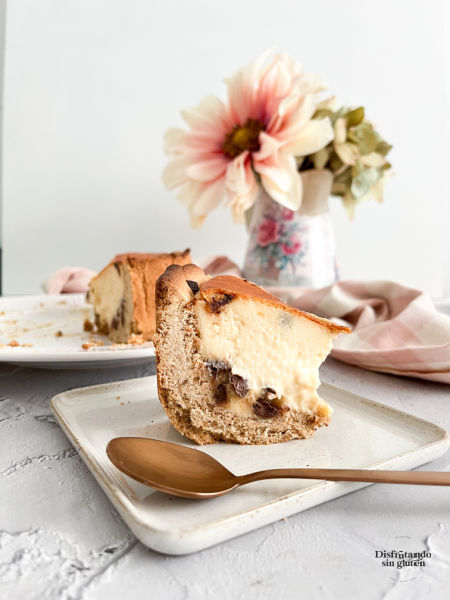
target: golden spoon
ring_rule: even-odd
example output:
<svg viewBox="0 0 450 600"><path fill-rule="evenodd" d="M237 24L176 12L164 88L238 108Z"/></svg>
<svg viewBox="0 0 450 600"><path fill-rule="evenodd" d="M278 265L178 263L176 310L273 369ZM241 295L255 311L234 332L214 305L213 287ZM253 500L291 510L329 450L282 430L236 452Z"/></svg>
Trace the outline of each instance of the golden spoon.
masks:
<svg viewBox="0 0 450 600"><path fill-rule="evenodd" d="M117 468L130 477L163 492L182 497L205 499L225 494L239 486L250 482L267 479L286 478L315 479L337 481L347 481L425 485L450 485L450 472L398 471L350 469L320 469L310 468L265 470L240 476L234 475L215 459L203 452L182 445L140 437L119 437L111 440L108 444L106 450L108 457Z"/></svg>

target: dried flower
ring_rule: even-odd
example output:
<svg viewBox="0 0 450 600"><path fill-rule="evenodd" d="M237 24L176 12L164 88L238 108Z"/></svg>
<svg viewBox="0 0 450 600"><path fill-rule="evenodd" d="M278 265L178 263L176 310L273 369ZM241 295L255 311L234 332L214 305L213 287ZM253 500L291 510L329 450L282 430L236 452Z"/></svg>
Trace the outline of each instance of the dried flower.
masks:
<svg viewBox="0 0 450 600"><path fill-rule="evenodd" d="M294 156L314 154L333 140L333 131L328 117L312 119L316 109L316 94L324 86L317 80L306 76L299 65L286 55L281 54L271 57L265 52L259 59L240 70L227 81L228 99L227 104L212 96L205 98L197 107L183 111L182 115L190 130L170 129L165 136L166 150L171 159L163 174L163 181L168 189L180 187L179 198L187 204L193 226L199 226L210 211L219 206L225 194L236 222L243 222L245 213L255 202L261 184L273 200L289 209L298 210L302 199L302 185Z"/></svg>
<svg viewBox="0 0 450 600"><path fill-rule="evenodd" d="M332 195L341 196L344 206L352 217L356 204L373 196L378 202L382 201L384 184L390 176L390 163L385 159L392 147L380 135L369 121L365 120L364 107L352 109L344 107L337 109L335 99L331 98L322 102L318 107L314 119L328 118L333 125L334 139L326 147L307 157L296 158L300 171L312 168L321 169L329 169L334 175Z"/></svg>

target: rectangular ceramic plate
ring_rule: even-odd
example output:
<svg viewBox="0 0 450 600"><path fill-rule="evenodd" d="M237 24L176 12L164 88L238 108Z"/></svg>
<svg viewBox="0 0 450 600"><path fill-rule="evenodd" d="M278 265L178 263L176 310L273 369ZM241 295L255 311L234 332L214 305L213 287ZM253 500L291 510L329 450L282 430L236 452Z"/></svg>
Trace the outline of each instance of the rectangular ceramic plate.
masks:
<svg viewBox="0 0 450 600"><path fill-rule="evenodd" d="M108 441L116 436L143 436L198 447L178 433L169 422L158 400L156 380L154 376L67 391L53 398L51 407L63 429L113 504L136 536L148 547L163 553L180 554L194 552L361 488L370 484L285 479L256 482L239 488L228 495L208 500L193 500L177 498L155 491L125 476L111 464L104 451ZM321 396L335 408L330 427L319 429L313 438L266 446L245 446L221 443L200 447L203 451L215 457L236 475L276 467L310 467L410 469L444 454L450 442L446 431L430 423L324 383L321 387Z"/></svg>
<svg viewBox="0 0 450 600"><path fill-rule="evenodd" d="M139 346L123 344L115 345L104 336L94 335L83 330L85 318L93 319L92 306L85 301L85 294L66 294L62 295L49 295L0 298L0 361L26 366L46 368L96 368L106 366L116 366L147 359L154 355L154 348L151 342ZM103 346L95 346L88 350L83 349L81 345L93 339L102 342ZM19 346L10 346L12 340L18 341ZM56 336L57 331L62 331L62 336Z"/></svg>

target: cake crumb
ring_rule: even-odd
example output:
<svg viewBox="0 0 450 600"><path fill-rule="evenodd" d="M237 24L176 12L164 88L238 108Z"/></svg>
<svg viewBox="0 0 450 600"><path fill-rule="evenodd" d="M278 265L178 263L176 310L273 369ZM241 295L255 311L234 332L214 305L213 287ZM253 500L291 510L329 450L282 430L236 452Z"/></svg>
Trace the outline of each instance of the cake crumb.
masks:
<svg viewBox="0 0 450 600"><path fill-rule="evenodd" d="M141 345L146 342L143 335L141 334L132 334L129 338L127 342L128 344L135 345Z"/></svg>
<svg viewBox="0 0 450 600"><path fill-rule="evenodd" d="M91 348L104 346L104 342L99 340L90 340L90 341L83 344L81 345L82 349L87 350L91 349Z"/></svg>
<svg viewBox="0 0 450 600"><path fill-rule="evenodd" d="M25 347L23 348L29 347L33 347L33 344L28 343L24 343L22 344L16 340L14 339L7 344L7 345L11 347ZM4 347L4 343L2 346Z"/></svg>
<svg viewBox="0 0 450 600"><path fill-rule="evenodd" d="M122 407L123 406L124 406L125 403L123 401L120 403Z"/></svg>
<svg viewBox="0 0 450 600"><path fill-rule="evenodd" d="M94 329L94 325L91 320L87 318L84 320L83 329L85 331L93 331Z"/></svg>
<svg viewBox="0 0 450 600"><path fill-rule="evenodd" d="M0 314L0 316L4 316L5 315L5 311L1 311Z"/></svg>
<svg viewBox="0 0 450 600"><path fill-rule="evenodd" d="M61 337L63 336L63 332L60 330L59 330L55 332L55 337Z"/></svg>
<svg viewBox="0 0 450 600"><path fill-rule="evenodd" d="M116 396L116 399L119 400L120 398L120 396Z"/></svg>

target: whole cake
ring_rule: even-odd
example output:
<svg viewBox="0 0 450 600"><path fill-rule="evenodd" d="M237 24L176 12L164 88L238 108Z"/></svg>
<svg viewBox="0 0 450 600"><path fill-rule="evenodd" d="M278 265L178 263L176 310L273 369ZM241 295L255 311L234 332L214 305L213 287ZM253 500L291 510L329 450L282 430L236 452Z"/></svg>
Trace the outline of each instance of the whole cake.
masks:
<svg viewBox="0 0 450 600"><path fill-rule="evenodd" d="M109 264L97 275L91 280L86 300L93 304L97 331L108 336L113 341L119 343L126 343L132 341L141 342L151 340L155 332L155 282L170 264L183 265L191 262L190 252L187 248L184 252L177 252L162 254L136 253L128 253L115 256Z"/></svg>
<svg viewBox="0 0 450 600"><path fill-rule="evenodd" d="M319 383L318 368L331 349L333 337L350 329L288 306L258 286L241 279L229 276L209 277L196 265L169 267L156 283L156 332L154 339L156 354L159 398L172 424L183 434L200 444L212 443L220 440L245 444L266 444L311 436L318 427L329 424L332 409L316 394Z"/></svg>

